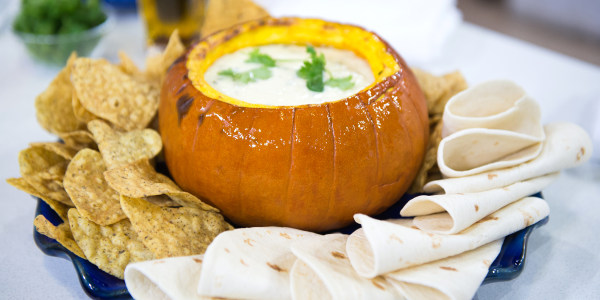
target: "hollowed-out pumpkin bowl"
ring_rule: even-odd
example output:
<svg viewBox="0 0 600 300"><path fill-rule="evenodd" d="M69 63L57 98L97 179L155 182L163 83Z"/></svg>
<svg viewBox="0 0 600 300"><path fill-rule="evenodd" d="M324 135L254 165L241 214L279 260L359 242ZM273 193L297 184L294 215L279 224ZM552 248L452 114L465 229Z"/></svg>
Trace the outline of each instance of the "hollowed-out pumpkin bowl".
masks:
<svg viewBox="0 0 600 300"><path fill-rule="evenodd" d="M379 36L360 27L314 19L286 18L267 18L242 24L209 36L195 45L169 69L162 88L159 112L159 129L163 139L166 162L173 178L181 187L220 209L225 216L238 226L284 226L320 232L340 228L352 223L354 213L373 215L381 213L400 199L413 180L423 160L429 133L428 117L425 99L412 73L400 56ZM374 82L359 92L346 98L319 104L288 106L274 106L249 103L229 97L210 86L204 78L204 73L218 58L241 49L270 44L285 44L322 46L350 50L368 63L375 78Z"/></svg>

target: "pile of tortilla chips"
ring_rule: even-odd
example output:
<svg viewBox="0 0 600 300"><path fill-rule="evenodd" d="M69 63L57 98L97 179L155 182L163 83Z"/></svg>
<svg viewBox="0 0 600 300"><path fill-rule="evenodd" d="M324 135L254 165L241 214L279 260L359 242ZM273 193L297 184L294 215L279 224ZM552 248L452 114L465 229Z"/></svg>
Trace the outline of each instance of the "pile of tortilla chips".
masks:
<svg viewBox="0 0 600 300"><path fill-rule="evenodd" d="M154 158L162 151L162 142L159 133L149 128L157 112L161 82L167 68L186 51L175 32L163 54L147 59L147 71L140 71L125 54L121 53L121 63L117 66L102 59L78 58L73 54L64 68L35 102L38 120L42 127L59 137L64 142L33 143L19 154L21 177L8 179L8 183L46 202L64 221L60 224L53 224L41 214L33 221L37 231L57 241L76 255L86 259L108 273L121 278L128 263L160 258L204 253L209 243L221 232L232 229L217 209L181 189L168 177L157 172L153 166Z"/></svg>

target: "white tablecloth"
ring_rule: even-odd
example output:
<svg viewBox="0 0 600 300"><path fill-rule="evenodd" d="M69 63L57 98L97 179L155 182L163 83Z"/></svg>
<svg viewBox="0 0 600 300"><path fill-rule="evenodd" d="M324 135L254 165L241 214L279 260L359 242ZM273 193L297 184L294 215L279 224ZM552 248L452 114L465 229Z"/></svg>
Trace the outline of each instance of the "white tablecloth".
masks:
<svg viewBox="0 0 600 300"><path fill-rule="evenodd" d="M17 153L32 141L52 141L56 138L46 133L37 125L33 104L35 96L43 90L59 70L42 66L31 61L22 44L6 28L0 34L0 159L2 167L0 171L0 299L76 299L86 297L78 281L72 264L66 260L45 255L37 248L32 239L34 211L36 203L32 198L5 183L3 179L19 176ZM476 295L476 299L597 299L600 294L600 200L600 157L595 153L593 161L579 168L564 172L559 180L545 190L544 194L551 208L550 223L534 231L529 242L526 267L519 277L511 281L484 285ZM469 24L461 24L443 48L443 55L435 61L421 66L431 71L440 73L458 69L462 71L471 85L488 79L507 78L516 81L541 104L544 122L569 121L579 124L595 135L596 150L600 153L600 68ZM140 64L144 60L144 38L141 24L134 15L118 16L116 28L103 42L94 55L116 59L117 48L125 50Z"/></svg>

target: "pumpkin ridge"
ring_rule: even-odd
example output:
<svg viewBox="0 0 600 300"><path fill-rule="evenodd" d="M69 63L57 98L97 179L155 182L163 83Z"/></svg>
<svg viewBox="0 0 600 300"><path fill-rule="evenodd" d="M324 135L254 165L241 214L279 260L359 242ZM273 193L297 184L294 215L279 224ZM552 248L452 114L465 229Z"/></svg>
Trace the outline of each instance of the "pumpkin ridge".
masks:
<svg viewBox="0 0 600 300"><path fill-rule="evenodd" d="M376 126L373 120L373 118L368 108L368 106L363 103L362 107L368 117L368 118L371 123L371 127L374 133L376 160L377 172L376 170L377 177L374 184L372 185L371 189L379 192L377 186L381 179L381 168L380 164L381 162L380 158L379 135L376 129ZM372 202L373 197L367 197L366 203L361 211L367 211L370 206ZM373 101L373 103L377 101L386 94L382 94L376 101Z"/></svg>
<svg viewBox="0 0 600 300"><path fill-rule="evenodd" d="M335 199L337 176L336 177L337 172L336 157L337 153L336 148L336 140L335 135L332 118L330 109L330 105L328 102L325 106L326 108L329 127L331 132L333 149L333 155L332 162L333 166L332 171L332 183L333 187L330 193L330 196L328 200L328 207L324 217L329 217L333 202L332 200Z"/></svg>
<svg viewBox="0 0 600 300"><path fill-rule="evenodd" d="M290 184L292 169L294 161L293 162L294 145L295 137L294 139L295 132L296 110L295 106L292 110L292 123L290 133L291 131L290 140L290 162L287 174L287 179L285 197L283 206L284 208L284 217L288 213L290 213L289 209L290 197Z"/></svg>
<svg viewBox="0 0 600 300"><path fill-rule="evenodd" d="M195 152L198 135L198 130L199 132L200 128L204 122L204 120L210 109L214 103L214 100L210 100L205 108L200 109L200 113L198 117L197 116L198 121L196 124L194 139L193 144L192 142L191 152Z"/></svg>

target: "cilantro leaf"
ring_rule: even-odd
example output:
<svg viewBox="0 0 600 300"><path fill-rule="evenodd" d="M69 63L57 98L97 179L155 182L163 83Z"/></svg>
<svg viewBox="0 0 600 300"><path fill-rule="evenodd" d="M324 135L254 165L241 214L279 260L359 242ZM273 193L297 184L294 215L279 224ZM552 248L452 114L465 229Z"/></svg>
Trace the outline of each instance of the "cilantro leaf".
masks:
<svg viewBox="0 0 600 300"><path fill-rule="evenodd" d="M245 61L248 62L252 62L261 64L265 67L274 67L276 63L274 59L270 56L266 54L260 53L258 47L251 52L249 54L249 58Z"/></svg>
<svg viewBox="0 0 600 300"><path fill-rule="evenodd" d="M265 66L257 68L248 71L242 72L234 72L231 68L220 71L218 74L224 76L231 77L233 81L240 82L246 84L250 82L254 82L257 80L262 80L270 78L272 74L271 70Z"/></svg>
<svg viewBox="0 0 600 300"><path fill-rule="evenodd" d="M337 78L332 77L328 79L324 84L332 87L336 87L342 90L347 90L353 87L354 87L354 82L352 82L352 75L348 75L350 76Z"/></svg>
<svg viewBox="0 0 600 300"><path fill-rule="evenodd" d="M297 75L307 81L306 85L309 90L317 92L321 92L324 90L324 86L323 73L325 69L325 59L324 54L318 55L317 54L313 46L307 46L306 51L310 54L311 58L310 61L304 61L303 66L297 71Z"/></svg>
<svg viewBox="0 0 600 300"><path fill-rule="evenodd" d="M256 68L249 71L252 78L262 80L270 78L272 75L272 73L270 69L264 66L262 67Z"/></svg>

